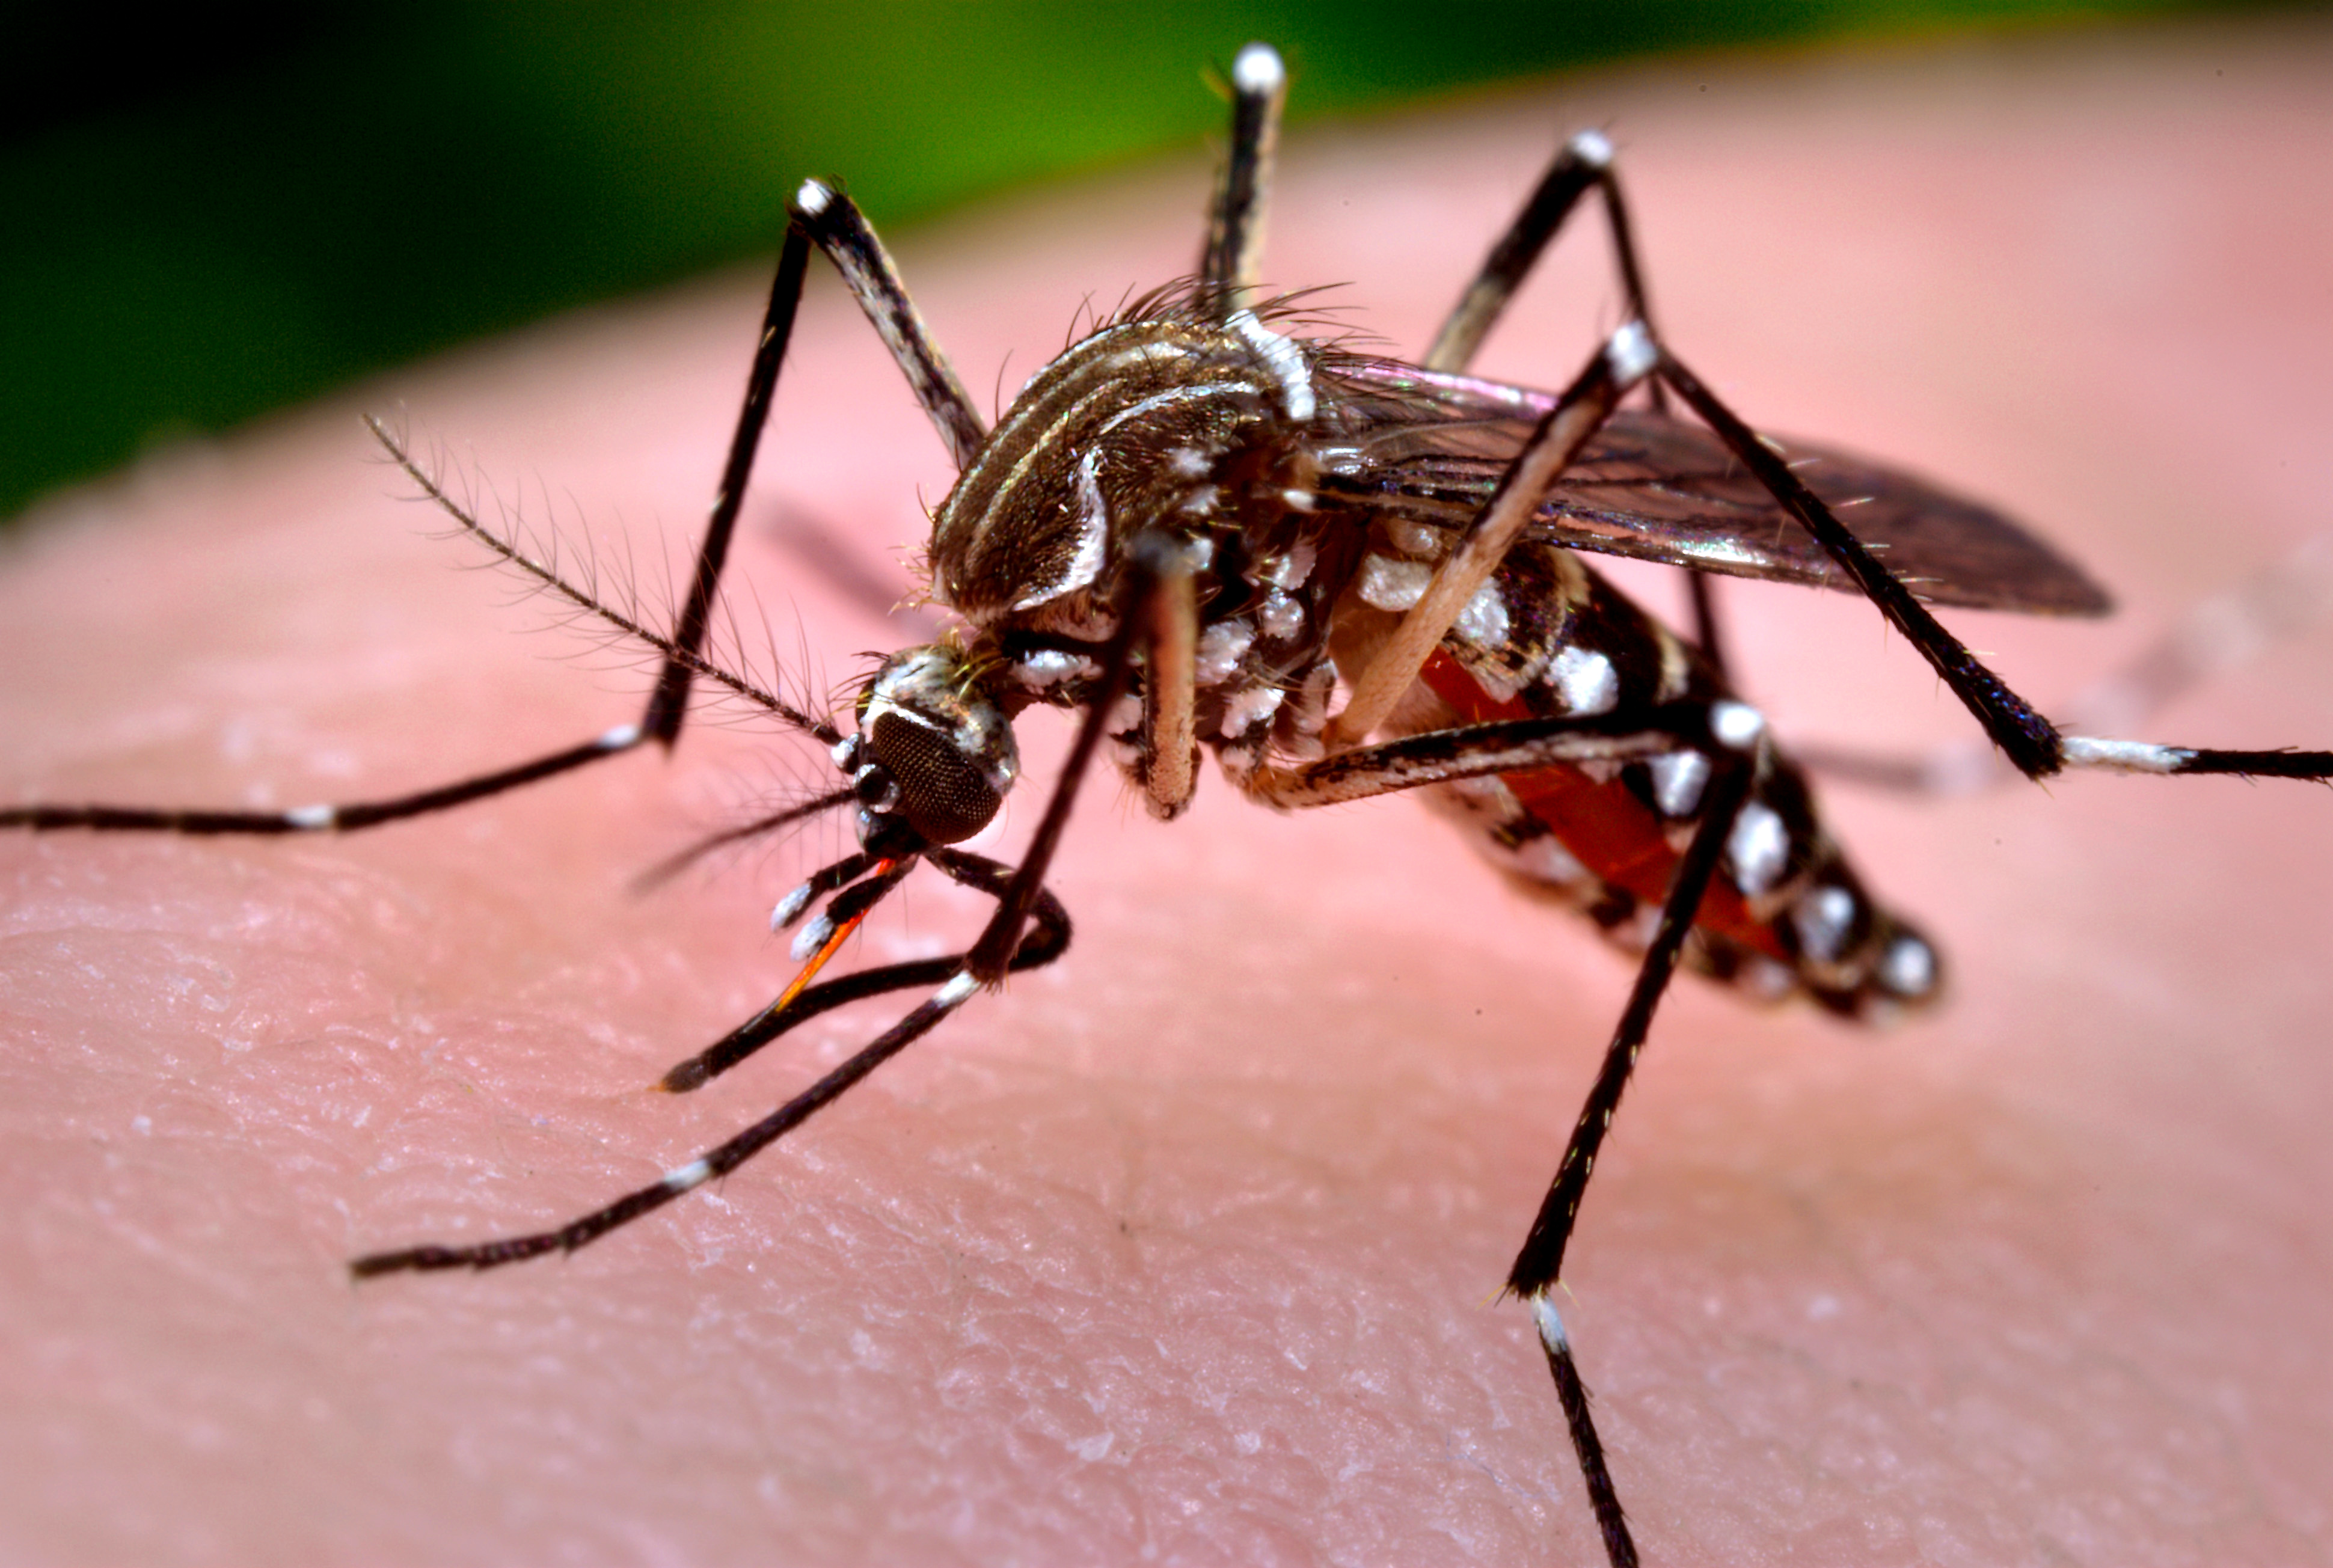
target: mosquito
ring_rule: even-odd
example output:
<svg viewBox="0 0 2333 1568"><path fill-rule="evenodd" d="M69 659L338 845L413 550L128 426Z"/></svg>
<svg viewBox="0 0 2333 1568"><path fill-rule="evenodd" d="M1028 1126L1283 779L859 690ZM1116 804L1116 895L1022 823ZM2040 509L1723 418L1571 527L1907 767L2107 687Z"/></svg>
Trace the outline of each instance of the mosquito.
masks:
<svg viewBox="0 0 2333 1568"><path fill-rule="evenodd" d="M1523 889L1575 909L1637 958L1635 983L1505 1286L1530 1313L1610 1562L1638 1559L1556 1295L1577 1211L1665 992L1681 965L1764 998L1798 995L1853 1018L1924 1005L1941 994L1943 962L1926 937L1872 897L1823 826L1808 778L1729 681L1710 578L1725 574L1815 584L1863 595L1932 667L2011 767L2033 780L2072 770L2327 779L2333 753L2178 747L2061 733L1934 619L1930 603L2077 616L2104 613L2107 598L2080 570L2010 519L1897 472L1761 436L1714 396L1656 332L1608 140L1591 131L1566 142L1427 350L1414 362L1357 352L1299 296L1263 294L1260 253L1287 73L1272 48L1249 44L1230 71L1233 125L1195 276L1138 300L1039 370L991 428L979 416L862 214L836 184L813 179L798 189L739 418L683 603L667 630L605 602L476 518L382 425L374 432L427 497L539 587L658 653L659 671L641 716L564 750L410 795L271 812L43 803L0 809L0 827L215 834L342 833L430 814L679 738L699 683L715 685L830 751L831 788L685 850L675 863L831 812L850 813L859 848L806 878L773 911L802 967L775 1000L664 1075L662 1089L692 1091L821 1012L890 992L926 993L896 1023L773 1113L648 1186L551 1230L466 1245L417 1244L354 1259L354 1275L491 1267L578 1248L743 1166L1010 973L1055 962L1070 944L1070 916L1045 880L1080 790L1106 749L1156 817L1174 819L1190 804L1205 751L1240 794L1285 811L1420 790ZM724 569L814 251L833 264L907 379L959 472L932 519L928 592L960 624L882 660L840 723L758 688L706 656ZM1467 367L1547 244L1591 196L1604 209L1627 319L1559 393L1487 381ZM994 899L996 909L964 953L821 977L870 913L922 866ZM1038 707L1076 715L1075 740L1017 865L962 848L994 819L1022 774L1013 725ZM1685 569L1694 592L1694 635L1674 633L1598 575L1580 553L1626 555Z"/></svg>

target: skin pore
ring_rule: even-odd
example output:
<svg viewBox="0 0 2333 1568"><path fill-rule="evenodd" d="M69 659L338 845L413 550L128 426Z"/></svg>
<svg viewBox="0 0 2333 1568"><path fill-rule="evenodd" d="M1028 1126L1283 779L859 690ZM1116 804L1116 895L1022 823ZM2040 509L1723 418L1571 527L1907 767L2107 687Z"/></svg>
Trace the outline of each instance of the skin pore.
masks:
<svg viewBox="0 0 2333 1568"><path fill-rule="evenodd" d="M22 1560L254 1561L1597 1561L1595 1535L1524 1313L1494 1298L1626 990L1626 967L1577 922L1520 900L1409 802L1276 818L1206 775L1187 821L1153 824L1108 773L1090 778L1052 880L1079 925L1068 958L982 1001L743 1172L565 1261L350 1286L355 1253L539 1228L652 1179L763 1112L901 1009L836 1014L691 1097L646 1086L773 994L792 972L767 905L848 838L840 819L637 896L629 880L692 837L832 778L819 748L714 706L667 761L641 755L455 813L335 840L0 835L0 1552ZM1884 1035L1679 983L1584 1206L1567 1313L1648 1562L2304 1561L2332 1552L2333 1380L2314 1325L2333 1275L2321 900L2333 807L2293 784L2081 778L1935 804L1830 791L1831 820L1875 891L1924 923L1954 966L1944 1007ZM2289 20L2252 31L2054 40L1944 56L1649 67L1408 119L1291 134L1265 265L1278 284L1336 283L1353 327L1415 352L1563 132L1599 124L1615 136L1667 341L1751 420L1902 463L2009 507L2092 567L2125 606L2102 626L1945 617L2046 710L2327 522L2333 34ZM58 500L0 560L9 798L280 804L391 794L568 746L637 715L647 662L558 619L409 505L354 415L401 412L418 447L614 594L661 611L719 465L766 280L739 274L482 347ZM936 442L846 295L817 272L731 570L744 663L821 698L929 623L879 612L949 476ZM1205 184L1201 157L907 236L900 264L969 387L1012 389L1061 344L1071 313L1188 267ZM1972 733L1910 652L1848 597L1755 586L1727 594L1743 687L1789 736L1915 748ZM2258 746L2333 742L2328 632L2292 639L2136 729L2151 740ZM1594 221L1564 241L1485 351L1485 372L1560 385L1613 321L1605 238ZM948 950L986 908L926 872L860 942L863 961ZM1027 772L993 852L1010 856L1035 821L1070 726L1041 713L1021 726Z"/></svg>

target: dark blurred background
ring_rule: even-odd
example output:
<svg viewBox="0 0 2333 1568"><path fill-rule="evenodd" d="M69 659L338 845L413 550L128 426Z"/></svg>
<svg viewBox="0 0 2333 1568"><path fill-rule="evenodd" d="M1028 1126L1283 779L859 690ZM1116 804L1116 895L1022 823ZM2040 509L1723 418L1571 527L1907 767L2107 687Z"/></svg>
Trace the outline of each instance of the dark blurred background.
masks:
<svg viewBox="0 0 2333 1568"><path fill-rule="evenodd" d="M106 5L34 8L10 25L0 86L0 518L50 488L114 467L155 443L221 428L451 342L775 247L786 197L807 172L840 174L877 222L891 228L1003 188L1108 165L1217 131L1223 113L1200 80L1253 36L1281 44L1298 76L1293 119L1351 113L1424 95L1622 56L2048 26L2096 26L2184 7L2112 0L1592 0L1551 4L1289 0L1090 7L907 0L887 5L235 6L129 14Z"/></svg>

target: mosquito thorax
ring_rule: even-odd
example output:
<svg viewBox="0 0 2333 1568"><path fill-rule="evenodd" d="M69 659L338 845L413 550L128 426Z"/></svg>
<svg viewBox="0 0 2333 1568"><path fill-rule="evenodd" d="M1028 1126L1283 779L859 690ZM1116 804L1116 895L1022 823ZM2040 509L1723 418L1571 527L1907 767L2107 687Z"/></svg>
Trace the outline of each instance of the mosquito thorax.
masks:
<svg viewBox="0 0 2333 1568"><path fill-rule="evenodd" d="M1243 310L1220 322L1183 299L1103 327L1072 345L1027 382L935 515L931 562L936 594L978 627L1043 611L1076 612L1080 597L1106 604L1128 542L1145 528L1197 528L1212 518L1247 520L1257 500L1309 489L1310 462L1305 434L1318 410L1307 347Z"/></svg>
<svg viewBox="0 0 2333 1568"><path fill-rule="evenodd" d="M910 648L889 657L862 690L856 706L859 729L834 747L834 762L850 776L859 802L857 830L862 844L874 852L910 851L920 845L957 843L976 834L993 820L1020 771L1017 746L1005 709L988 693L979 668L956 647L936 644Z"/></svg>
<svg viewBox="0 0 2333 1568"><path fill-rule="evenodd" d="M1147 303L1069 347L1023 387L935 515L930 557L935 598L958 611L1007 662L1015 700L1074 706L1087 699L1098 647L1115 630L1121 568L1138 534L1164 534L1183 544L1195 573L1199 611L1195 733L1237 776L1272 747L1315 755L1330 682L1324 634L1356 531L1336 526L1315 493L1320 446L1339 417L1334 399L1320 382L1320 348L1286 332L1270 310L1217 313L1188 291ZM1131 719L1114 725L1124 763L1138 780L1146 765ZM1144 683L1138 648L1135 697Z"/></svg>

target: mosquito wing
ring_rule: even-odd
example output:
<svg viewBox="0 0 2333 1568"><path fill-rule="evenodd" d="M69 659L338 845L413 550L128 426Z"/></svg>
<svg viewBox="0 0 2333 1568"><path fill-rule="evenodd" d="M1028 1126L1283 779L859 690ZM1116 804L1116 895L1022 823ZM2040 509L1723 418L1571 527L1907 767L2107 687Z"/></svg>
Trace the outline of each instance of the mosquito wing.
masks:
<svg viewBox="0 0 2333 1568"><path fill-rule="evenodd" d="M1858 590L1824 550L1702 426L1648 410L1624 409L1614 416L1547 497L1532 524L1533 536L1570 547L1727 574ZM1463 528L1555 399L1550 394L1388 361L1355 360L1323 366L1346 429L1323 449L1323 489L1429 525ZM2112 601L2082 570L2002 514L1897 471L1793 442L1783 448L1801 479L1916 594L1933 604L2089 617L2108 612Z"/></svg>

